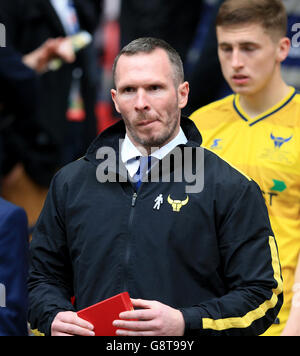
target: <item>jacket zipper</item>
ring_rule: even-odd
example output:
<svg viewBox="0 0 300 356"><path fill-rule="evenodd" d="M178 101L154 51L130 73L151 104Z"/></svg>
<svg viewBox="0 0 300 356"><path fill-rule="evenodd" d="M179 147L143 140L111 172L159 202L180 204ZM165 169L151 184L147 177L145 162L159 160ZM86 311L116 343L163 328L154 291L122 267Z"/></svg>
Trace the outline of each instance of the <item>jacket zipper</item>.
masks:
<svg viewBox="0 0 300 356"><path fill-rule="evenodd" d="M128 239L125 254L124 264L124 268L125 274L124 272L123 290L126 291L127 291L127 283L128 271L129 261L131 253L130 242L129 237ZM131 211L130 211L128 227L129 234L130 236L130 231L132 227L133 220L134 214L134 210L136 203L137 198L138 196L136 192L135 192L132 197L131 206Z"/></svg>
<svg viewBox="0 0 300 356"><path fill-rule="evenodd" d="M133 195L132 200L132 205L130 206L135 207L137 198L137 194L136 191Z"/></svg>

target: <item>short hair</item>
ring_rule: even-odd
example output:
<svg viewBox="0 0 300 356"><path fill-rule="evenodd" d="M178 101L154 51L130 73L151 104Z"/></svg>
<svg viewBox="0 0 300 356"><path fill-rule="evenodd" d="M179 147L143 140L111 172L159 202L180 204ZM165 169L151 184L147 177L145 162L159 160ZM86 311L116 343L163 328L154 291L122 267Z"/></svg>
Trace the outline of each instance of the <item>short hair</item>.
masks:
<svg viewBox="0 0 300 356"><path fill-rule="evenodd" d="M230 26L252 23L260 24L268 33L272 37L285 37L287 33L287 12L282 0L225 0L220 7L216 20L216 26Z"/></svg>
<svg viewBox="0 0 300 356"><path fill-rule="evenodd" d="M164 50L167 54L173 68L174 74L174 78L176 85L184 82L184 74L183 63L180 56L176 50L169 44L165 41L161 39L149 37L143 37L135 40L131 42L122 49L115 59L112 69L113 79L115 85L116 70L119 59L123 54L129 56L141 53L150 53L159 48Z"/></svg>

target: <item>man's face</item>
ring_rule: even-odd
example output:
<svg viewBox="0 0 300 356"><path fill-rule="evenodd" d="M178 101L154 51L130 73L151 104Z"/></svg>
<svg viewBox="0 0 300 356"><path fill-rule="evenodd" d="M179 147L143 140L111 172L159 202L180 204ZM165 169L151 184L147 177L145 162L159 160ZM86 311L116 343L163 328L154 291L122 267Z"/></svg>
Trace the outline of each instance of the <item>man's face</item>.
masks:
<svg viewBox="0 0 300 356"><path fill-rule="evenodd" d="M181 110L187 103L189 88L186 82L179 85L175 84L173 68L165 51L161 49L157 49L150 53L141 53L133 55L122 55L119 59L116 70L115 81L116 85L116 89L111 91L112 98L115 104L116 110L121 114L126 126L128 136L137 147L141 146L147 149L154 147L160 147L166 144L176 137L179 131Z"/></svg>
<svg viewBox="0 0 300 356"><path fill-rule="evenodd" d="M283 54L280 40L276 41L267 34L261 25L257 24L248 24L241 26L235 26L217 27L218 47L218 53L224 77L234 92L247 96L256 94L263 90L269 85L271 85L273 79L280 69L280 63L285 55Z"/></svg>

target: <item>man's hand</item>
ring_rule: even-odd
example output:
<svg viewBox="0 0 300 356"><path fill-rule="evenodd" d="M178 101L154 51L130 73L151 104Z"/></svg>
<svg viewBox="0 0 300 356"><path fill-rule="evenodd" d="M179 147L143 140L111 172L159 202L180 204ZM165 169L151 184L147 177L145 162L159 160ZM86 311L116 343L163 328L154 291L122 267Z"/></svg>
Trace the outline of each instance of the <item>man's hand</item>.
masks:
<svg viewBox="0 0 300 356"><path fill-rule="evenodd" d="M51 60L56 58L60 58L64 61L68 63L74 62L76 58L75 55L70 37L49 39L45 42L38 48L23 57L23 62L38 73L41 74L48 70L48 66Z"/></svg>
<svg viewBox="0 0 300 356"><path fill-rule="evenodd" d="M182 314L179 310L175 309L156 301L149 301L138 299L131 299L132 303L135 308L142 308L139 310L129 311L121 313L119 316L121 320L115 320L112 325L127 330L117 330L116 334L120 336L184 336L185 324L184 319ZM138 320L134 322L132 319Z"/></svg>
<svg viewBox="0 0 300 356"><path fill-rule="evenodd" d="M51 336L93 336L95 335L93 331L94 328L92 324L78 317L75 312L68 311L66 312L61 312L57 314L52 323L51 328Z"/></svg>

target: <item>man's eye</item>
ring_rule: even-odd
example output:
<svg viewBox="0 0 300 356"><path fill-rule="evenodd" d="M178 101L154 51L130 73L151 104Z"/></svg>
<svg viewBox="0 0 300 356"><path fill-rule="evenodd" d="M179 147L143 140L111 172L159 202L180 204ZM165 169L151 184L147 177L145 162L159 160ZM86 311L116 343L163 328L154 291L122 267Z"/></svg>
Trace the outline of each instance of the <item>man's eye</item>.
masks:
<svg viewBox="0 0 300 356"><path fill-rule="evenodd" d="M232 48L230 47L221 47L221 50L226 53L232 52Z"/></svg>
<svg viewBox="0 0 300 356"><path fill-rule="evenodd" d="M255 50L256 48L253 46L247 46L242 49L247 52L251 52Z"/></svg>
<svg viewBox="0 0 300 356"><path fill-rule="evenodd" d="M134 92L134 88L130 87L127 87L123 89L123 92L126 93L130 93Z"/></svg>
<svg viewBox="0 0 300 356"><path fill-rule="evenodd" d="M160 86L158 85L154 85L150 86L150 88L151 91L156 91L160 89Z"/></svg>

